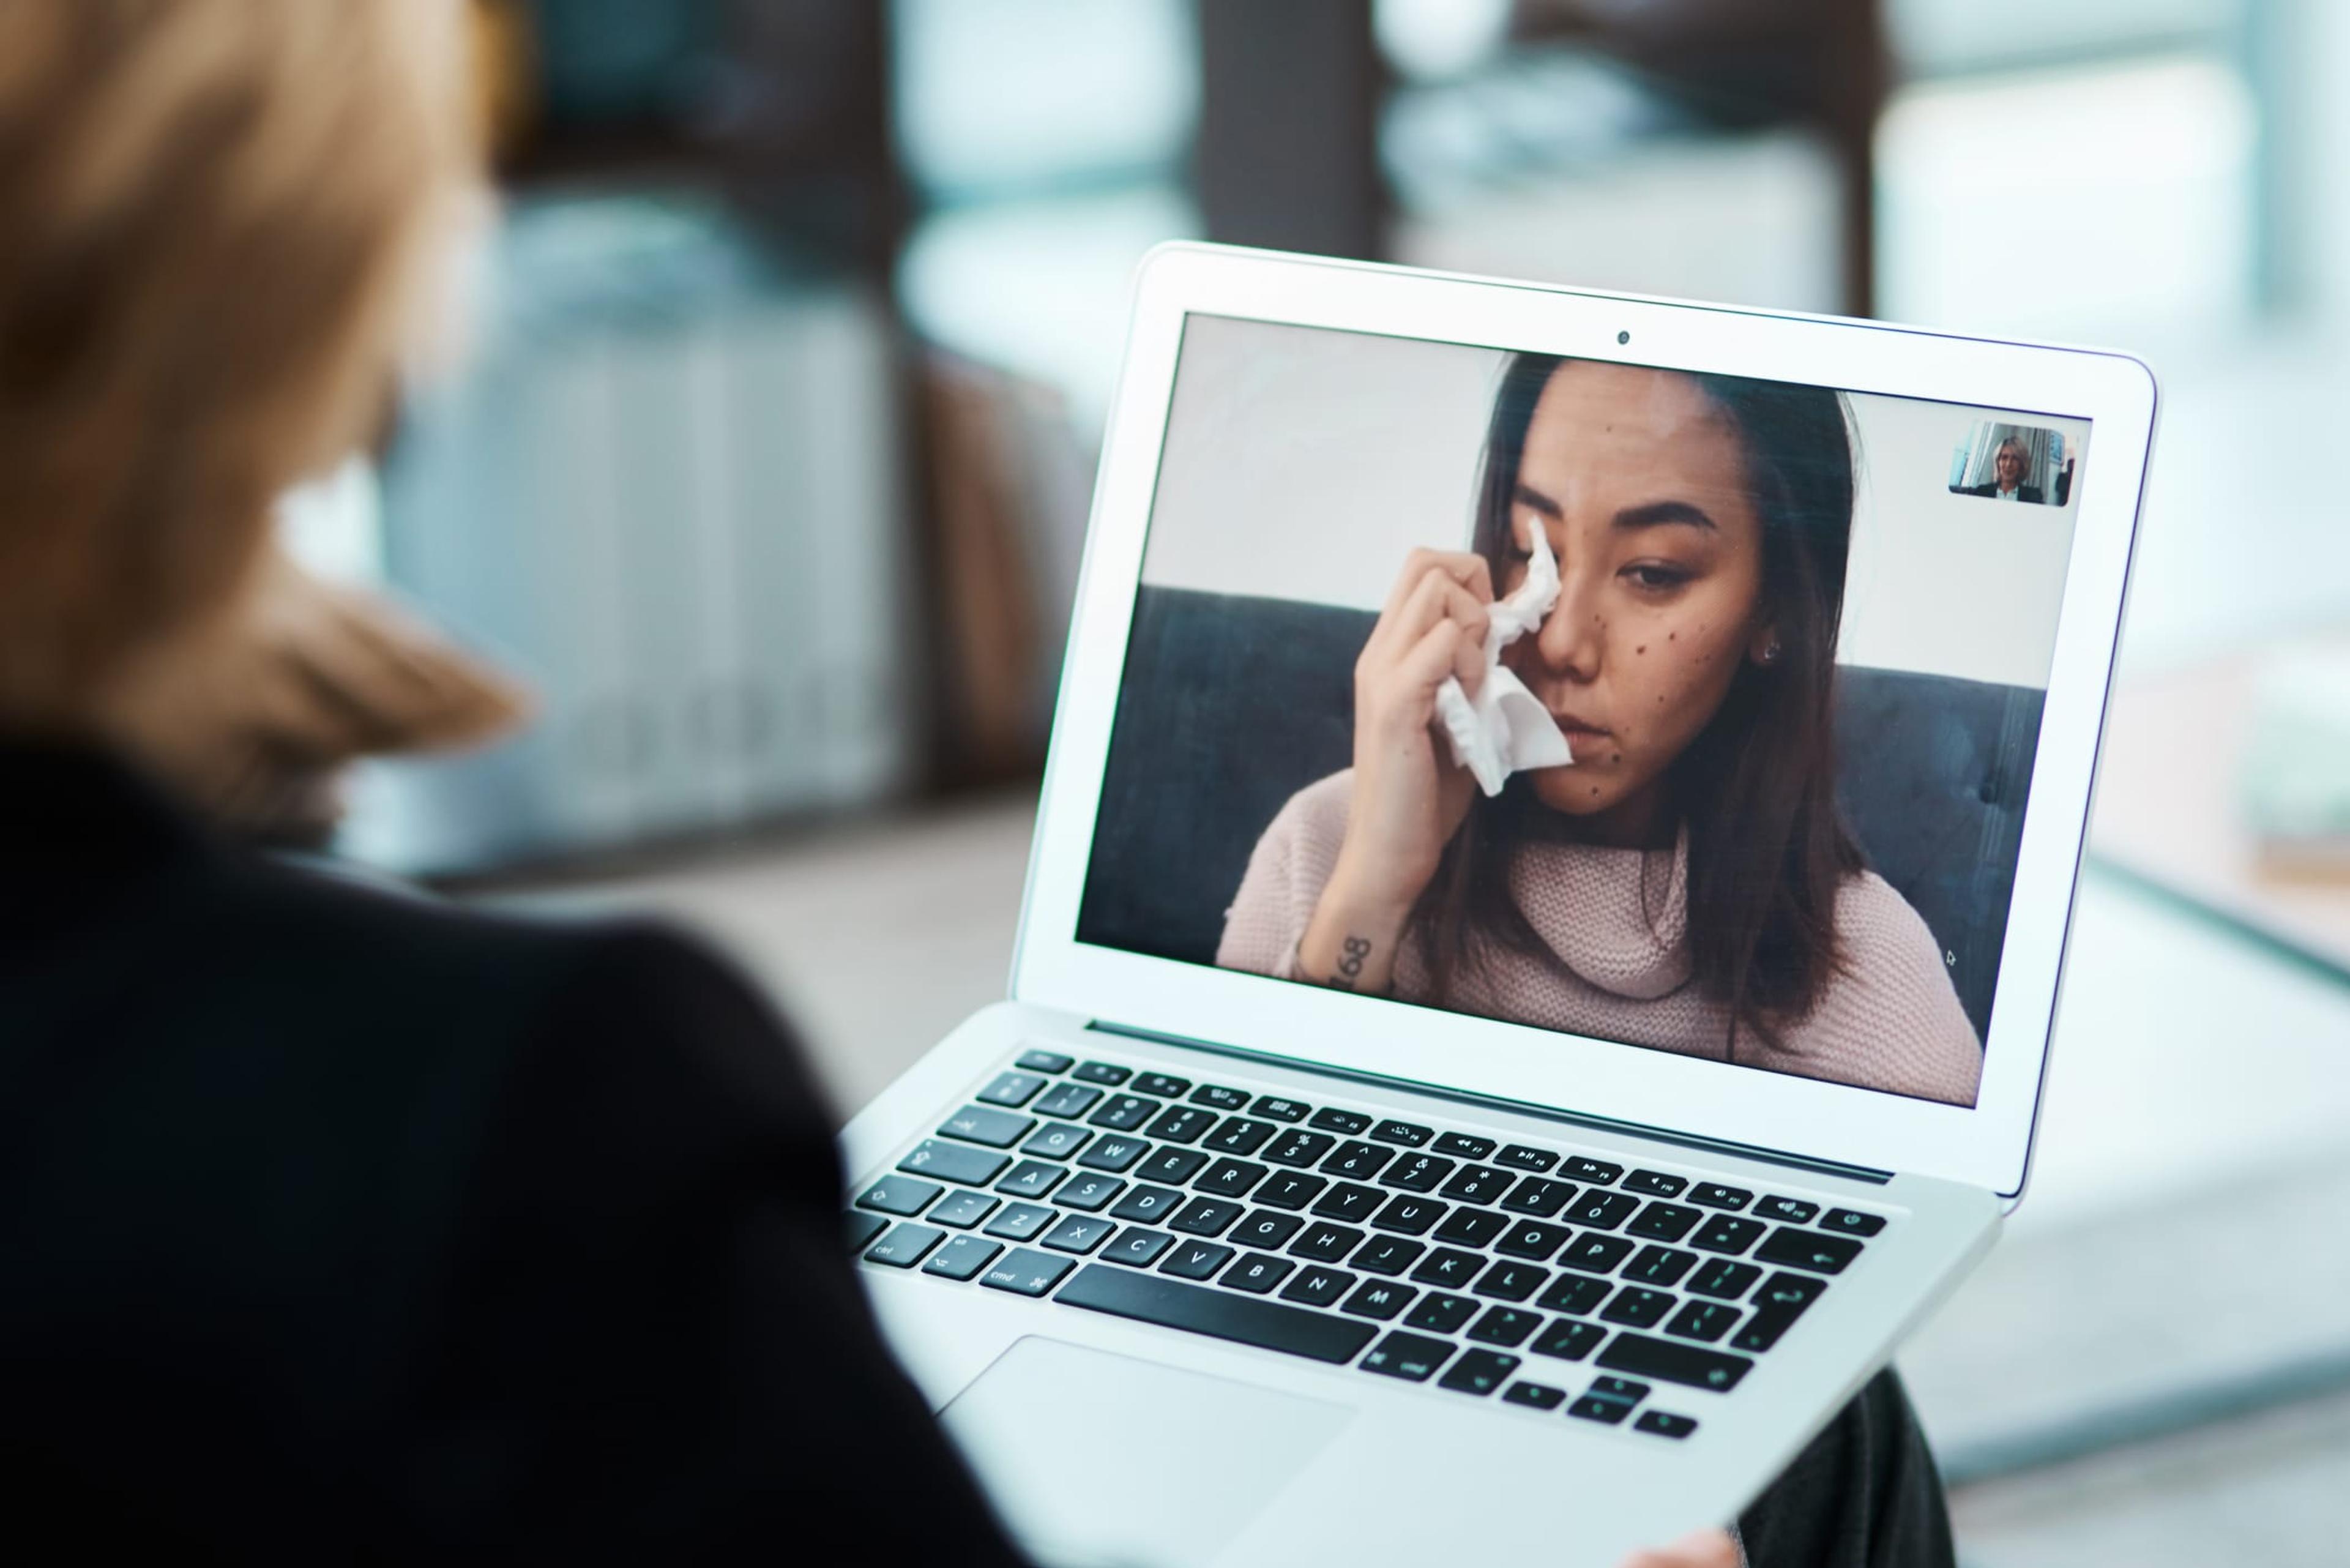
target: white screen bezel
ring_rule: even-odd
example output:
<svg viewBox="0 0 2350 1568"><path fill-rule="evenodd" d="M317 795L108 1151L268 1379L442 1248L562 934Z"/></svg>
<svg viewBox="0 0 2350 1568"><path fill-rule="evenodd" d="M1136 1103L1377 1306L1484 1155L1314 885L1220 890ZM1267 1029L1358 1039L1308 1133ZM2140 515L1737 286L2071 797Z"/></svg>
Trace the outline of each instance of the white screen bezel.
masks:
<svg viewBox="0 0 2350 1568"><path fill-rule="evenodd" d="M1014 997L1098 1021L1393 1079L1864 1168L1940 1176L2013 1196L2024 1182L2156 408L2155 379L2140 361L2108 352L1985 341L1871 324L1620 296L1185 244L1159 247L1139 271L1123 372L1107 431L1014 962ZM2090 421L2070 558L1977 1106L1960 1107L1079 943L1074 939L1186 316L1195 313L1756 378Z"/></svg>

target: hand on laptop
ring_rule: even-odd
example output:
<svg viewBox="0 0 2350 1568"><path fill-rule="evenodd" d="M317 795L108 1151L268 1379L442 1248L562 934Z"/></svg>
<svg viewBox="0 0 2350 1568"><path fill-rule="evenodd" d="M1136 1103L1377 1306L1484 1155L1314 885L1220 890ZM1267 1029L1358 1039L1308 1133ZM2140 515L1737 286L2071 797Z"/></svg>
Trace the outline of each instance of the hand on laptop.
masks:
<svg viewBox="0 0 2350 1568"><path fill-rule="evenodd" d="M1455 675L1472 697L1484 673L1483 645L1493 589L1486 560L1475 554L1419 549L1411 553L1355 667L1354 786L1345 838L1334 871L1299 946L1304 972L1329 983L1376 993L1388 988L1396 949L1415 901L1434 875L1442 852L1465 816L1476 786L1472 775L1441 751L1434 729L1436 689Z"/></svg>
<svg viewBox="0 0 2350 1568"><path fill-rule="evenodd" d="M1644 1550L1626 1558L1620 1568L1741 1568L1742 1559L1739 1548L1724 1530L1711 1529L1696 1532L1661 1548Z"/></svg>

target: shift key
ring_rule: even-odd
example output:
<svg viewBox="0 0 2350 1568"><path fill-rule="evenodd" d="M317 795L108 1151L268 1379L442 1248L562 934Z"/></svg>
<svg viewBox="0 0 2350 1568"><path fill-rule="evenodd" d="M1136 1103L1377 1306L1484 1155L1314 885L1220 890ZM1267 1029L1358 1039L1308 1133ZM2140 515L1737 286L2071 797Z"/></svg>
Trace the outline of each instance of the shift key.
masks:
<svg viewBox="0 0 2350 1568"><path fill-rule="evenodd" d="M1718 1392L1726 1392L1734 1387L1753 1366L1752 1359L1628 1332L1619 1332L1596 1357L1597 1366Z"/></svg>
<svg viewBox="0 0 2350 1568"><path fill-rule="evenodd" d="M999 1148L1009 1148L1018 1142L1037 1126L1035 1118L971 1105L952 1116L938 1130L941 1135Z"/></svg>

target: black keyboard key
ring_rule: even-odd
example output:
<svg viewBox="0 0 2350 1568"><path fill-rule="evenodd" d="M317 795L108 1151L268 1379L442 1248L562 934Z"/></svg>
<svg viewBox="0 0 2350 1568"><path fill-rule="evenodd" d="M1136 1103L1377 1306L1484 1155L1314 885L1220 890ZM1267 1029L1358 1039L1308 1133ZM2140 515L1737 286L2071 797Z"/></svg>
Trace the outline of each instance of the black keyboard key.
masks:
<svg viewBox="0 0 2350 1568"><path fill-rule="evenodd" d="M1055 1210L1032 1203L1015 1202L1006 1206L1003 1211L983 1228L983 1233L1014 1241L1026 1241L1034 1239L1055 1218Z"/></svg>
<svg viewBox="0 0 2350 1568"><path fill-rule="evenodd" d="M937 1131L941 1135L997 1148L1009 1148L1024 1137L1038 1125L1035 1117L972 1105L951 1116Z"/></svg>
<svg viewBox="0 0 2350 1568"><path fill-rule="evenodd" d="M1485 1160L1493 1153L1496 1147L1494 1139L1455 1133L1445 1133L1438 1136L1431 1146L1431 1152L1472 1161Z"/></svg>
<svg viewBox="0 0 2350 1568"><path fill-rule="evenodd" d="M1041 1245L1057 1251L1081 1254L1089 1252L1109 1236L1116 1227L1109 1220L1072 1213L1065 1217L1041 1239Z"/></svg>
<svg viewBox="0 0 2350 1568"><path fill-rule="evenodd" d="M1221 1111L1238 1111L1247 1105L1250 1097L1244 1091L1219 1085L1202 1085L1189 1096L1192 1104Z"/></svg>
<svg viewBox="0 0 2350 1568"><path fill-rule="evenodd" d="M1586 1395L1568 1406L1568 1416L1611 1425L1620 1424L1634 1407L1622 1401L1600 1398Z"/></svg>
<svg viewBox="0 0 2350 1568"><path fill-rule="evenodd" d="M1761 1276L1762 1271L1752 1264L1721 1260L1707 1262L1689 1282L1688 1289L1698 1294L1726 1300L1736 1300L1743 1296Z"/></svg>
<svg viewBox="0 0 2350 1568"><path fill-rule="evenodd" d="M1184 1194L1170 1189L1149 1185L1138 1185L1109 1210L1113 1217L1126 1221L1146 1224L1163 1224L1185 1201Z"/></svg>
<svg viewBox="0 0 2350 1568"><path fill-rule="evenodd" d="M879 1215L868 1212L851 1211L844 1216L845 1234L847 1251L853 1253L861 1251L889 1222Z"/></svg>
<svg viewBox="0 0 2350 1568"><path fill-rule="evenodd" d="M1418 1282L1465 1290L1487 1265L1487 1261L1482 1254L1448 1248L1439 1248L1421 1259L1411 1275Z"/></svg>
<svg viewBox="0 0 2350 1568"><path fill-rule="evenodd" d="M1512 1384L1503 1394L1503 1402L1545 1411L1557 1408L1565 1399L1565 1390L1529 1381L1520 1381Z"/></svg>
<svg viewBox="0 0 2350 1568"><path fill-rule="evenodd" d="M1621 1288L1599 1315L1605 1320L1636 1328L1652 1327L1663 1319L1676 1303L1677 1298L1667 1293L1636 1285L1627 1285Z"/></svg>
<svg viewBox="0 0 2350 1568"><path fill-rule="evenodd" d="M1283 1299L1315 1307L1332 1306L1358 1282L1353 1273L1319 1264L1307 1264L1280 1293Z"/></svg>
<svg viewBox="0 0 2350 1568"><path fill-rule="evenodd" d="M1057 1164L1031 1159L1023 1161L996 1184L996 1190L1014 1198L1037 1199L1045 1196L1070 1173Z"/></svg>
<svg viewBox="0 0 2350 1568"><path fill-rule="evenodd" d="M1512 1173L1490 1167L1468 1167L1460 1171L1441 1189L1441 1195L1456 1201L1486 1204L1495 1203L1519 1179Z"/></svg>
<svg viewBox="0 0 2350 1568"><path fill-rule="evenodd" d="M1438 1382L1441 1388L1479 1396L1489 1395L1501 1386L1520 1365L1520 1357L1493 1351L1471 1349L1462 1354Z"/></svg>
<svg viewBox="0 0 2350 1568"><path fill-rule="evenodd" d="M1555 1261L1566 1267L1593 1273L1604 1274L1611 1272L1634 1252L1635 1243L1621 1237L1586 1234L1570 1244Z"/></svg>
<svg viewBox="0 0 2350 1568"><path fill-rule="evenodd" d="M1545 1262L1559 1251L1574 1233L1569 1227L1536 1220L1525 1220L1513 1222L1493 1244L1495 1251L1513 1257Z"/></svg>
<svg viewBox="0 0 2350 1568"><path fill-rule="evenodd" d="M1062 1082L1030 1107L1040 1116L1066 1119L1081 1116L1102 1097L1103 1090L1080 1084Z"/></svg>
<svg viewBox="0 0 2350 1568"><path fill-rule="evenodd" d="M1375 1188L1343 1181L1333 1187L1314 1203L1310 1211L1319 1217L1357 1223L1367 1221L1386 1201L1387 1194Z"/></svg>
<svg viewBox="0 0 2350 1568"><path fill-rule="evenodd" d="M1707 1220L1690 1239L1690 1245L1707 1251L1733 1256L1745 1252L1767 1229L1762 1221L1729 1215L1717 1215Z"/></svg>
<svg viewBox="0 0 2350 1568"><path fill-rule="evenodd" d="M1265 1206L1288 1210L1302 1210L1330 1185L1326 1179L1295 1171L1278 1171L1257 1191L1255 1201Z"/></svg>
<svg viewBox="0 0 2350 1568"><path fill-rule="evenodd" d="M1674 1439L1685 1438L1697 1429L1698 1422L1692 1417L1652 1409L1640 1414L1634 1427L1639 1431Z"/></svg>
<svg viewBox="0 0 2350 1568"><path fill-rule="evenodd" d="M1125 1084L1132 1075L1130 1068L1097 1061L1088 1061L1076 1069L1075 1077L1082 1081L1116 1088Z"/></svg>
<svg viewBox="0 0 2350 1568"><path fill-rule="evenodd" d="M1359 1137L1372 1126L1373 1118L1367 1115L1331 1107L1326 1107L1315 1112L1308 1124L1312 1127L1347 1137Z"/></svg>
<svg viewBox="0 0 2350 1568"><path fill-rule="evenodd" d="M1138 1268L1148 1268L1159 1259L1175 1241L1170 1233L1130 1226L1119 1233L1100 1254L1101 1260Z"/></svg>
<svg viewBox="0 0 2350 1568"><path fill-rule="evenodd" d="M898 1216L911 1216L919 1213L943 1194L945 1189L938 1184L894 1175L883 1178L857 1199L858 1207Z"/></svg>
<svg viewBox="0 0 2350 1568"><path fill-rule="evenodd" d="M975 1098L985 1104L1014 1108L1021 1106L1046 1087L1047 1078L1035 1074L1017 1071L1006 1071L998 1075Z"/></svg>
<svg viewBox="0 0 2350 1568"><path fill-rule="evenodd" d="M1166 1142L1190 1143L1201 1137L1215 1125L1217 1118L1213 1113L1192 1106L1170 1107L1145 1129L1149 1137Z"/></svg>
<svg viewBox="0 0 2350 1568"><path fill-rule="evenodd" d="M1751 1299L1756 1310L1753 1316L1731 1338L1732 1348L1759 1352L1771 1349L1826 1288L1826 1282L1814 1277L1784 1272L1773 1274Z"/></svg>
<svg viewBox="0 0 2350 1568"><path fill-rule="evenodd" d="M952 1237L923 1266L923 1272L960 1282L968 1282L989 1265L1004 1250L1001 1243L969 1235Z"/></svg>
<svg viewBox="0 0 2350 1568"><path fill-rule="evenodd" d="M1245 1252L1224 1272L1220 1282L1228 1287L1255 1294L1269 1293L1297 1267L1290 1261L1261 1252Z"/></svg>
<svg viewBox="0 0 2350 1568"><path fill-rule="evenodd" d="M1133 1174L1139 1179L1165 1185L1181 1186L1208 1163L1210 1156L1201 1151L1178 1148L1159 1148Z"/></svg>
<svg viewBox="0 0 2350 1568"><path fill-rule="evenodd" d="M1319 1168L1333 1175L1357 1180L1368 1180L1394 1158L1395 1150L1367 1142L1350 1141L1340 1145Z"/></svg>
<svg viewBox="0 0 2350 1568"><path fill-rule="evenodd" d="M1638 1168L1623 1179L1622 1185L1625 1189L1663 1198L1677 1198L1687 1189L1689 1183L1684 1178Z"/></svg>
<svg viewBox="0 0 2350 1568"><path fill-rule="evenodd" d="M1819 1212L1819 1205L1805 1200L1774 1195L1762 1198L1755 1211L1759 1216L1793 1224L1808 1224Z"/></svg>
<svg viewBox="0 0 2350 1568"><path fill-rule="evenodd" d="M1851 1238L1783 1227L1774 1231L1754 1253L1757 1262L1832 1274L1842 1272L1864 1250L1861 1242Z"/></svg>
<svg viewBox="0 0 2350 1568"><path fill-rule="evenodd" d="M1636 1405L1652 1391L1648 1385L1616 1376L1596 1377L1586 1391L1592 1397L1615 1399L1629 1405Z"/></svg>
<svg viewBox="0 0 2350 1568"><path fill-rule="evenodd" d="M1017 1247L980 1276L983 1286L1033 1297L1045 1296L1075 1265L1075 1259Z"/></svg>
<svg viewBox="0 0 2350 1568"><path fill-rule="evenodd" d="M1215 1160L1193 1185L1195 1190L1214 1196L1237 1198L1245 1194L1267 1175L1267 1167L1230 1158Z"/></svg>
<svg viewBox="0 0 2350 1568"><path fill-rule="evenodd" d="M1610 1370L1720 1392L1734 1388L1754 1364L1751 1359L1679 1342L1627 1332L1617 1334L1600 1354L1596 1364Z"/></svg>
<svg viewBox="0 0 2350 1568"><path fill-rule="evenodd" d="M1159 1272L1185 1279L1204 1280L1211 1278L1235 1254L1232 1248L1209 1242L1179 1241Z"/></svg>
<svg viewBox="0 0 2350 1568"><path fill-rule="evenodd" d="M1202 1147L1229 1155L1244 1156L1254 1154L1278 1129L1274 1124L1234 1116L1224 1120L1203 1141Z"/></svg>
<svg viewBox="0 0 2350 1568"><path fill-rule="evenodd" d="M1523 1302L1532 1296L1549 1278L1549 1271L1523 1262L1501 1261L1493 1263L1471 1287L1474 1293L1512 1303Z"/></svg>
<svg viewBox="0 0 2350 1568"><path fill-rule="evenodd" d="M1162 1109L1162 1102L1132 1094L1118 1094L1110 1096L1087 1121L1091 1126L1118 1132L1131 1132L1141 1127Z"/></svg>
<svg viewBox="0 0 2350 1568"><path fill-rule="evenodd" d="M1534 1342L1530 1348L1534 1354L1572 1361L1583 1361L1607 1336L1607 1331L1590 1322L1561 1317L1553 1321Z"/></svg>
<svg viewBox="0 0 2350 1568"><path fill-rule="evenodd" d="M1324 1158L1336 1145L1338 1139L1327 1134L1293 1129L1282 1133L1260 1152L1262 1158L1276 1165L1298 1168L1311 1168Z"/></svg>
<svg viewBox="0 0 2350 1568"><path fill-rule="evenodd" d="M1658 1288L1668 1288L1677 1283L1699 1261L1697 1254L1681 1250L1659 1246L1648 1246L1642 1249L1623 1270L1622 1276L1626 1280Z"/></svg>
<svg viewBox="0 0 2350 1568"><path fill-rule="evenodd" d="M1353 1228L1316 1221L1309 1224L1296 1242L1289 1250L1294 1255L1322 1262L1334 1263L1343 1261L1364 1238L1366 1232Z"/></svg>
<svg viewBox="0 0 2350 1568"><path fill-rule="evenodd" d="M1349 1261L1355 1267L1366 1272L1386 1276L1399 1275L1427 1251L1422 1242L1393 1236L1374 1236L1353 1254Z"/></svg>
<svg viewBox="0 0 2350 1568"><path fill-rule="evenodd" d="M1632 1196L1617 1192L1587 1192L1568 1210L1565 1217L1589 1229L1615 1230L1639 1209L1639 1200Z"/></svg>
<svg viewBox="0 0 2350 1568"><path fill-rule="evenodd" d="M1021 1146L1021 1152L1040 1158L1059 1160L1072 1158L1090 1139L1092 1135L1080 1127L1064 1123L1047 1123Z"/></svg>
<svg viewBox="0 0 2350 1568"><path fill-rule="evenodd" d="M1384 1322L1392 1319L1419 1293L1411 1287L1392 1281L1374 1279L1365 1282L1341 1303L1340 1311Z"/></svg>
<svg viewBox="0 0 2350 1568"><path fill-rule="evenodd" d="M1627 1228L1627 1233L1648 1240L1676 1241L1681 1240L1704 1216L1700 1210L1683 1205L1663 1202L1651 1202L1646 1206Z"/></svg>
<svg viewBox="0 0 2350 1568"><path fill-rule="evenodd" d="M1584 1157L1569 1157L1561 1173L1589 1185L1605 1186L1613 1185L1624 1173L1621 1166Z"/></svg>
<svg viewBox="0 0 2350 1568"><path fill-rule="evenodd" d="M1378 1179L1381 1184L1421 1194L1432 1192L1456 1168L1454 1161L1427 1154L1416 1154L1396 1160Z"/></svg>
<svg viewBox="0 0 2350 1568"><path fill-rule="evenodd" d="M1546 1174L1559 1165L1560 1157L1553 1152L1523 1145L1510 1144L1504 1146L1492 1157L1494 1163L1515 1171Z"/></svg>
<svg viewBox="0 0 2350 1568"><path fill-rule="evenodd" d="M1738 1320L1740 1314L1738 1308L1715 1301L1690 1301L1665 1325L1664 1333L1706 1343L1718 1342Z"/></svg>
<svg viewBox="0 0 2350 1568"><path fill-rule="evenodd" d="M1537 1298L1536 1304L1551 1312L1587 1316L1612 1294L1613 1286L1604 1279L1576 1273L1561 1273Z"/></svg>
<svg viewBox="0 0 2350 1568"><path fill-rule="evenodd" d="M1513 1212L1547 1218L1557 1214L1576 1190L1573 1183L1535 1177L1525 1177L1500 1200L1500 1207Z"/></svg>
<svg viewBox="0 0 2350 1568"><path fill-rule="evenodd" d="M1215 1237L1231 1226L1242 1214L1243 1207L1240 1203L1216 1199L1194 1198L1168 1222L1171 1230L1189 1235Z"/></svg>
<svg viewBox="0 0 2350 1568"><path fill-rule="evenodd" d="M1510 1217L1489 1210L1461 1207L1452 1210L1439 1225L1433 1234L1435 1240L1462 1247L1482 1248L1491 1244L1511 1223Z"/></svg>
<svg viewBox="0 0 2350 1568"><path fill-rule="evenodd" d="M1471 1297L1439 1292L1427 1294L1404 1320L1406 1326L1448 1334L1456 1333L1482 1309L1484 1304Z"/></svg>
<svg viewBox="0 0 2350 1568"><path fill-rule="evenodd" d="M1190 1091L1192 1085L1190 1080L1162 1073L1144 1073L1134 1080L1132 1086L1135 1093L1164 1099L1179 1098Z"/></svg>
<svg viewBox="0 0 2350 1568"><path fill-rule="evenodd" d="M1250 1116L1284 1124L1293 1124L1302 1121L1311 1108L1302 1102L1284 1096L1260 1096L1249 1107Z"/></svg>
<svg viewBox="0 0 2350 1568"><path fill-rule="evenodd" d="M901 1221L863 1252L867 1262L901 1269L913 1267L931 1250L946 1239L946 1232L934 1227Z"/></svg>
<svg viewBox="0 0 2350 1568"><path fill-rule="evenodd" d="M1821 1229L1836 1233L1858 1237L1869 1237L1879 1233L1885 1227L1886 1220L1880 1216L1838 1208L1828 1210L1819 1221Z"/></svg>
<svg viewBox="0 0 2350 1568"><path fill-rule="evenodd" d="M1415 1382L1425 1382L1450 1358L1455 1347L1448 1342L1396 1331L1386 1335L1359 1364L1361 1369Z"/></svg>
<svg viewBox="0 0 2350 1568"><path fill-rule="evenodd" d="M1374 1229L1414 1236L1422 1235L1446 1213L1448 1206L1431 1199L1404 1193L1390 1199L1370 1220Z"/></svg>
<svg viewBox="0 0 2350 1568"><path fill-rule="evenodd" d="M1150 1150L1151 1146L1140 1137L1121 1134L1113 1134L1099 1137L1075 1162L1082 1168L1124 1173Z"/></svg>
<svg viewBox="0 0 2350 1568"><path fill-rule="evenodd" d="M1063 1054L1039 1049L1032 1049L1024 1052L1014 1064L1020 1069L1050 1075L1057 1075L1067 1071L1075 1058Z"/></svg>
<svg viewBox="0 0 2350 1568"><path fill-rule="evenodd" d="M1304 1220L1299 1216L1259 1209L1248 1214L1229 1238L1235 1244L1264 1250L1280 1249L1303 1226Z"/></svg>
<svg viewBox="0 0 2350 1568"><path fill-rule="evenodd" d="M1703 1206L1731 1211L1741 1210L1752 1201L1753 1194L1749 1190L1713 1182L1700 1182L1690 1192L1689 1201Z"/></svg>
<svg viewBox="0 0 2350 1568"><path fill-rule="evenodd" d="M1426 1145L1434 1135L1432 1128L1396 1119L1388 1119L1376 1124L1369 1135L1375 1140L1416 1148Z"/></svg>
<svg viewBox="0 0 2350 1568"><path fill-rule="evenodd" d="M1235 1293L1183 1284L1169 1279L1089 1265L1056 1298L1061 1303L1200 1334L1336 1365L1353 1361L1377 1332L1367 1326L1328 1314Z"/></svg>
<svg viewBox="0 0 2350 1568"><path fill-rule="evenodd" d="M1126 1184L1120 1179L1102 1174L1082 1174L1062 1187L1054 1198L1055 1203L1064 1208L1087 1212L1097 1211L1124 1191Z"/></svg>
<svg viewBox="0 0 2350 1568"><path fill-rule="evenodd" d="M1542 1314L1515 1307L1495 1306L1491 1308L1468 1330L1467 1338L1482 1343L1514 1347L1523 1343L1543 1322Z"/></svg>

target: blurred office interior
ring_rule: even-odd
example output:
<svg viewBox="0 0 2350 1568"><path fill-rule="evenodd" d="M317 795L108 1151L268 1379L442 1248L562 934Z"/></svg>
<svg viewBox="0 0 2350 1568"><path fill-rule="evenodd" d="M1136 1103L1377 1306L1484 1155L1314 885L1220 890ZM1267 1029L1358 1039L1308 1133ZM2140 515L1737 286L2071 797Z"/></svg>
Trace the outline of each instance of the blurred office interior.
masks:
<svg viewBox="0 0 2350 1568"><path fill-rule="evenodd" d="M2033 1189L1999 1253L1903 1355L1950 1475L1970 1563L2336 1562L2350 1419L2350 531L2334 467L2350 382L2350 8L2322 0L475 0L505 212L467 275L478 314L463 367L421 374L373 462L287 504L288 545L318 570L386 586L535 691L531 725L485 752L369 763L352 781L337 854L472 898L550 909L664 909L728 943L807 1025L846 1112L1003 987L1099 431L1118 368L1130 270L1156 242L1199 237L1559 282L2117 346L2157 367L2166 400Z"/></svg>

